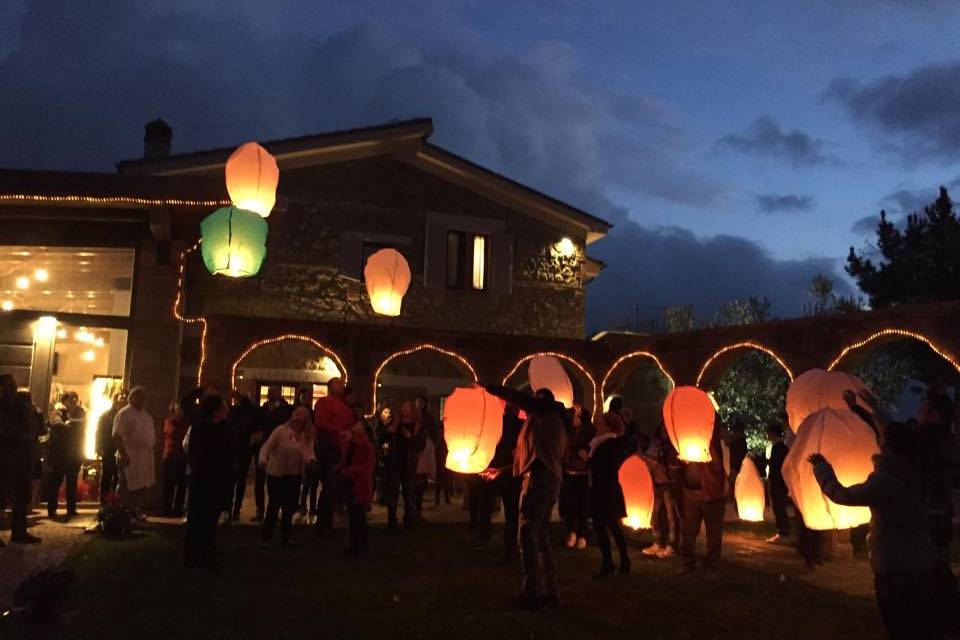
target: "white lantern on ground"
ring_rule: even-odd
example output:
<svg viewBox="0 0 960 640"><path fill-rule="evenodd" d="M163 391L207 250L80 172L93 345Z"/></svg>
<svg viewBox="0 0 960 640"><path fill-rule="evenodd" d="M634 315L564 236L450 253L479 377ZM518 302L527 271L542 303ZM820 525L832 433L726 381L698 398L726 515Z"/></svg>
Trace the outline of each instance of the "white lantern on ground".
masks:
<svg viewBox="0 0 960 640"><path fill-rule="evenodd" d="M402 301L411 281L411 273L407 261L396 249L386 248L376 252L369 257L364 268L364 275L366 287L373 309L377 314L396 317L400 316Z"/></svg>
<svg viewBox="0 0 960 640"><path fill-rule="evenodd" d="M819 369L812 369L803 373L791 382L786 395L786 409L790 427L795 433L806 417L826 407L843 410L848 408L843 396L843 391L850 390L855 392L868 389L861 379L851 374L837 371L827 371Z"/></svg>
<svg viewBox="0 0 960 640"><path fill-rule="evenodd" d="M764 485L756 466L750 457L746 456L735 481L734 492L738 513L740 520L752 522L762 522L764 518L765 500L765 494Z"/></svg>
<svg viewBox="0 0 960 640"><path fill-rule="evenodd" d="M792 500L801 513L807 528L816 530L846 529L869 523L871 511L866 507L853 507L837 505L823 495L808 459L811 454L820 453L831 463L841 484L849 486L864 482L873 470L873 457L880 452L874 431L858 416L847 409L824 408L810 415L800 424L796 439L784 461L782 472Z"/></svg>
<svg viewBox="0 0 960 640"><path fill-rule="evenodd" d="M528 369L528 376L531 389L535 392L541 389L550 389L556 401L561 403L568 408L573 407L574 397L572 384L560 360L554 356L546 355L538 355L531 359Z"/></svg>
<svg viewBox="0 0 960 640"><path fill-rule="evenodd" d="M228 159L225 168L226 185L231 200L235 207L256 213L265 218L269 216L275 204L279 175L279 171L275 158L256 142L249 142L238 147Z"/></svg>

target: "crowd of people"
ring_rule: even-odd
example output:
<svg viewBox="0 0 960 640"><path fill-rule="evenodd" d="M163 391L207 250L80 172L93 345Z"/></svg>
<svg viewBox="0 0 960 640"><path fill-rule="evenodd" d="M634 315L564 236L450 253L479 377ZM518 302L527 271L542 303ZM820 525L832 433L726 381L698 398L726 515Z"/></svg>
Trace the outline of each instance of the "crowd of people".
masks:
<svg viewBox="0 0 960 640"><path fill-rule="evenodd" d="M338 512L349 522L347 553L362 554L368 549L367 514L374 501L386 506L388 531L402 527L411 531L423 522L423 504L429 478L435 480L435 503L450 502L454 478L445 469L446 450L442 422L434 418L423 395L380 410L370 425L341 379L330 380L327 394L313 403L310 389L299 393L292 404L282 397L280 386L270 387L261 407L244 394L235 391L228 402L212 388L198 388L170 407L162 431L161 515L186 518L184 556L188 566L215 565L215 537L220 524L239 519L253 465L254 521L261 525L261 547L269 548L278 527L281 545L296 546L293 523L298 513L321 536L328 536ZM706 553L700 564L711 578L720 568L726 507L748 451L743 421L715 422L708 463L681 462L662 422L651 430L640 427L618 397L595 420L584 407L565 408L544 388L532 394L490 384L486 390L506 401L502 433L487 470L461 480L480 551L490 547L493 513L502 505L504 524L499 564L511 562L518 548L523 572L522 593L510 604L531 610L558 603L556 568L549 531L552 512L558 505L567 549L585 550L593 537L602 558L596 578L631 573L632 564L622 525L628 513L617 473L626 459L637 454L647 463L653 483L652 543L640 553L660 559L680 556L679 573L697 571L696 540L705 529ZM893 637L932 637L946 607L956 604L957 586L949 564L953 513L952 492L960 465L954 424L957 413L949 396L933 389L915 420L899 424L887 417L868 392L844 394L848 407L873 429L882 448L874 472L863 485L842 486L825 456L813 455L809 460L825 495L836 503L870 507L872 524L850 531L855 555L869 547L880 611ZM11 542L39 543L26 529L26 514L37 464L36 441L44 426L48 431L44 493L49 516L56 516L61 486L65 485L66 518L74 515L86 416L75 393L63 392L48 421L43 419L9 376L0 376L0 436L3 440L2 475L12 500ZM119 493L125 504L139 510L155 479L153 418L146 412L144 389L120 392L98 422L96 445L101 460L100 495L105 504ZM754 457L758 467L766 470L768 499L777 528L771 544L794 544L809 568L822 563L826 535L807 528L791 500L782 472L792 434L784 419L767 427L768 455Z"/></svg>

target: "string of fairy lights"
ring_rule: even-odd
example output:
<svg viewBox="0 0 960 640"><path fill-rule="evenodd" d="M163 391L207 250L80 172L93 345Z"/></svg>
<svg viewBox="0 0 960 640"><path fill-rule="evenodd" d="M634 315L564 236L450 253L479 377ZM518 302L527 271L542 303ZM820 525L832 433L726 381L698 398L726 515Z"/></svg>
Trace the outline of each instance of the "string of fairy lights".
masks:
<svg viewBox="0 0 960 640"><path fill-rule="evenodd" d="M331 358L334 362L339 372L339 376L345 384L348 382L348 373L346 367L337 353L330 348L309 336L298 334L284 334L257 341L249 345L237 359L233 362L231 370L231 389L236 390L237 370L243 360L254 351L260 348L268 345L291 340L310 343L316 347L326 356Z"/></svg>
<svg viewBox="0 0 960 640"><path fill-rule="evenodd" d="M184 295L185 272L187 259L189 255L197 250L201 244L201 240L197 240L192 246L181 252L179 260L177 290L173 306L173 314L176 319L185 324L201 324L200 357L197 373L197 386L201 384L202 376L206 358L206 339L208 328L207 319L201 316L195 317L187 317L181 314L180 308Z"/></svg>
<svg viewBox="0 0 960 640"><path fill-rule="evenodd" d="M770 356L784 369L790 381L793 381L794 377L793 371L779 355L771 349L761 344L751 341L743 341L723 347L718 350L706 360L699 372L697 377L696 386L700 387L701 383L706 372L716 359L730 351L747 348L760 351Z"/></svg>
<svg viewBox="0 0 960 640"><path fill-rule="evenodd" d="M603 407L602 397L598 403L598 387L593 376L582 364L572 357L563 353L552 351L544 351L526 355L519 360L517 362L503 378L502 383L505 387L509 379L525 364L535 358L547 356L563 360L568 362L578 369L591 386L591 397L593 401L593 413L595 417Z"/></svg>
<svg viewBox="0 0 960 640"><path fill-rule="evenodd" d="M382 361L375 371L372 382L371 411L366 418L372 418L375 414L377 406L377 399L380 375L384 368L397 358L411 355L421 351L428 350L433 351L454 359L462 365L469 371L474 383L479 382L479 378L475 369L471 363L459 353L428 343L424 343L414 347L395 352L390 355Z"/></svg>
<svg viewBox="0 0 960 640"><path fill-rule="evenodd" d="M912 331L896 328L887 328L876 332L864 339L849 345L845 347L833 361L828 365L827 370L832 371L843 359L850 352L859 349L876 340L888 336L906 337L917 340L925 344L938 355L944 359L955 369L960 373L960 362L950 353L942 349L926 337L921 334Z"/></svg>
<svg viewBox="0 0 960 640"><path fill-rule="evenodd" d="M230 204L230 200L199 200L170 198L162 199L157 199L123 196L47 195L21 194L0 194L0 202L20 202L28 204L69 204L92 205L115 205L144 206L148 207L157 206L216 207Z"/></svg>

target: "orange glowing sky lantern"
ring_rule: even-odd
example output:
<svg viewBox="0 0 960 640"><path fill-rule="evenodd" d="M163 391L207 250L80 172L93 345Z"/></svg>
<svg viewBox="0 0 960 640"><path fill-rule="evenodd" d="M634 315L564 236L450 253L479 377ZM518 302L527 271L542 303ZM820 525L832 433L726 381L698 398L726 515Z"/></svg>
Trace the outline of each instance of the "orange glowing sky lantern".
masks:
<svg viewBox="0 0 960 640"><path fill-rule="evenodd" d="M747 455L743 461L742 466L736 478L734 488L735 499L740 520L752 522L762 522L764 517L765 499L764 485L758 470L752 459Z"/></svg>
<svg viewBox="0 0 960 640"><path fill-rule="evenodd" d="M476 385L469 387L457 387L445 401L443 412L444 435L448 448L446 467L454 472L471 474L480 472L487 468L493 457L495 448L502 432L502 422L505 404L502 400L490 394L482 386Z"/></svg>
<svg viewBox="0 0 960 640"><path fill-rule="evenodd" d="M827 371L819 369L810 369L799 376L790 384L786 396L786 410L790 427L795 433L806 417L819 410L827 407L844 410L848 408L843 398L843 392L848 389L856 392L867 388L863 381L854 375L838 371Z"/></svg>
<svg viewBox="0 0 960 640"><path fill-rule="evenodd" d="M402 300L411 282L411 273L408 263L401 253L391 248L385 248L377 251L368 258L364 270L364 275L366 287L374 312L381 315L396 317L400 315Z"/></svg>
<svg viewBox="0 0 960 640"><path fill-rule="evenodd" d="M623 491L626 507L627 516L622 523L635 530L650 528L654 502L654 492L652 478L648 467L645 461L637 455L631 455L619 469L618 477Z"/></svg>
<svg viewBox="0 0 960 640"><path fill-rule="evenodd" d="M228 159L225 166L225 176L227 189L232 203L238 208L256 213L265 218L269 216L275 204L279 175L279 171L275 158L256 142L248 142L237 148Z"/></svg>
<svg viewBox="0 0 960 640"><path fill-rule="evenodd" d="M692 462L707 462L712 460L709 447L714 427L715 409L707 393L693 386L680 386L673 389L664 401L663 410L664 423L669 437L681 460Z"/></svg>
<svg viewBox="0 0 960 640"><path fill-rule="evenodd" d="M871 511L866 507L851 507L836 505L824 496L814 476L812 466L807 459L812 453L822 453L833 466L839 481L845 486L862 483L873 470L873 456L880 452L873 429L848 409L824 408L808 416L800 425L796 439L784 462L783 474L790 496L802 515L807 527L814 530L846 529L869 523Z"/></svg>
<svg viewBox="0 0 960 640"><path fill-rule="evenodd" d="M574 400L573 388L569 376L558 358L548 355L537 355L530 360L528 371L528 376L531 388L534 392L543 388L547 388L553 393L555 400L561 403L568 408L572 407Z"/></svg>

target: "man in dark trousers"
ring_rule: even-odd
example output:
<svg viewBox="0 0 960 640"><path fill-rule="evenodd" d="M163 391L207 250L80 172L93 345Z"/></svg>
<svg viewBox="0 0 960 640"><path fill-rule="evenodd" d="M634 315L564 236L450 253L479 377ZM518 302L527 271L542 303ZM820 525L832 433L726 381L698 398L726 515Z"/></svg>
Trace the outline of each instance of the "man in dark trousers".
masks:
<svg viewBox="0 0 960 640"><path fill-rule="evenodd" d="M532 396L501 386L486 386L488 392L518 406L527 413L527 419L519 434L513 469L514 476L521 478L518 543L520 547L523 575L521 595L508 601L509 606L537 611L542 605L559 605L555 562L549 538L549 522L551 511L558 498L562 482L562 459L567 443L563 405L556 401L550 389L540 389Z"/></svg>
<svg viewBox="0 0 960 640"><path fill-rule="evenodd" d="M259 417L253 437L250 441L251 445L251 454L254 460L258 460L261 446L270 436L275 429L289 420L294 409L282 396L282 391L280 385L273 385L268 388L267 399L260 408ZM258 522L263 521L265 509L265 498L266 470L258 464L255 471L255 488L256 513L251 521Z"/></svg>
<svg viewBox="0 0 960 640"><path fill-rule="evenodd" d="M479 541L475 548L479 551L486 550L490 540L492 515L496 498L501 497L504 513L503 551L497 564L507 564L511 559L517 543L518 533L519 503L521 480L513 475L513 467L518 438L524 422L519 416L519 407L507 403L503 417L501 436L496 446L494 455L487 469L480 473L480 488L478 522Z"/></svg>
<svg viewBox="0 0 960 640"><path fill-rule="evenodd" d="M314 421L318 471L322 485L321 492L318 499L318 512L316 524L318 535L324 530L332 529L333 524L333 515L339 495L341 483L339 471L336 467L352 437L352 428L355 422L354 411L346 401L346 386L341 378L337 377L328 381L328 395L317 400L314 409Z"/></svg>
<svg viewBox="0 0 960 640"><path fill-rule="evenodd" d="M686 462L683 471L683 497L681 531L681 558L683 563L680 573L696 571L695 545L702 523L706 530L707 553L703 564L709 575L717 575L721 553L725 506L728 486L720 443L720 422L717 416L709 447L711 458L710 462Z"/></svg>
<svg viewBox="0 0 960 640"><path fill-rule="evenodd" d="M86 414L78 402L78 395L74 392L64 392L61 397L60 407L56 411L50 424L50 437L48 447L51 473L48 479L47 494L47 506L48 516L52 518L56 516L60 485L65 483L66 503L67 510L66 515L67 520L76 515L77 491L77 480L83 457L84 431Z"/></svg>
<svg viewBox="0 0 960 640"><path fill-rule="evenodd" d="M246 393L234 391L232 395L231 402L228 412L228 420L235 447L234 452L236 463L236 474L232 489L233 489L231 519L235 521L239 520L244 497L251 460L255 460L255 452L259 453L259 446L262 441L262 433L258 430L259 414L257 407ZM258 502L258 511L262 511L263 504Z"/></svg>
<svg viewBox="0 0 960 640"><path fill-rule="evenodd" d="M39 428L32 406L18 396L15 380L10 374L0 375L0 472L12 498L11 527L11 542L23 544L40 543L40 538L29 534L27 528L27 510L30 497L30 479L33 448Z"/></svg>
<svg viewBox="0 0 960 640"><path fill-rule="evenodd" d="M789 543L791 531L787 508L789 502L788 491L782 472L782 467L789 450L784 441L783 428L777 424L771 424L767 429L767 437L771 445L771 451L768 463L767 487L776 524L777 533L766 541L772 544L784 544Z"/></svg>

